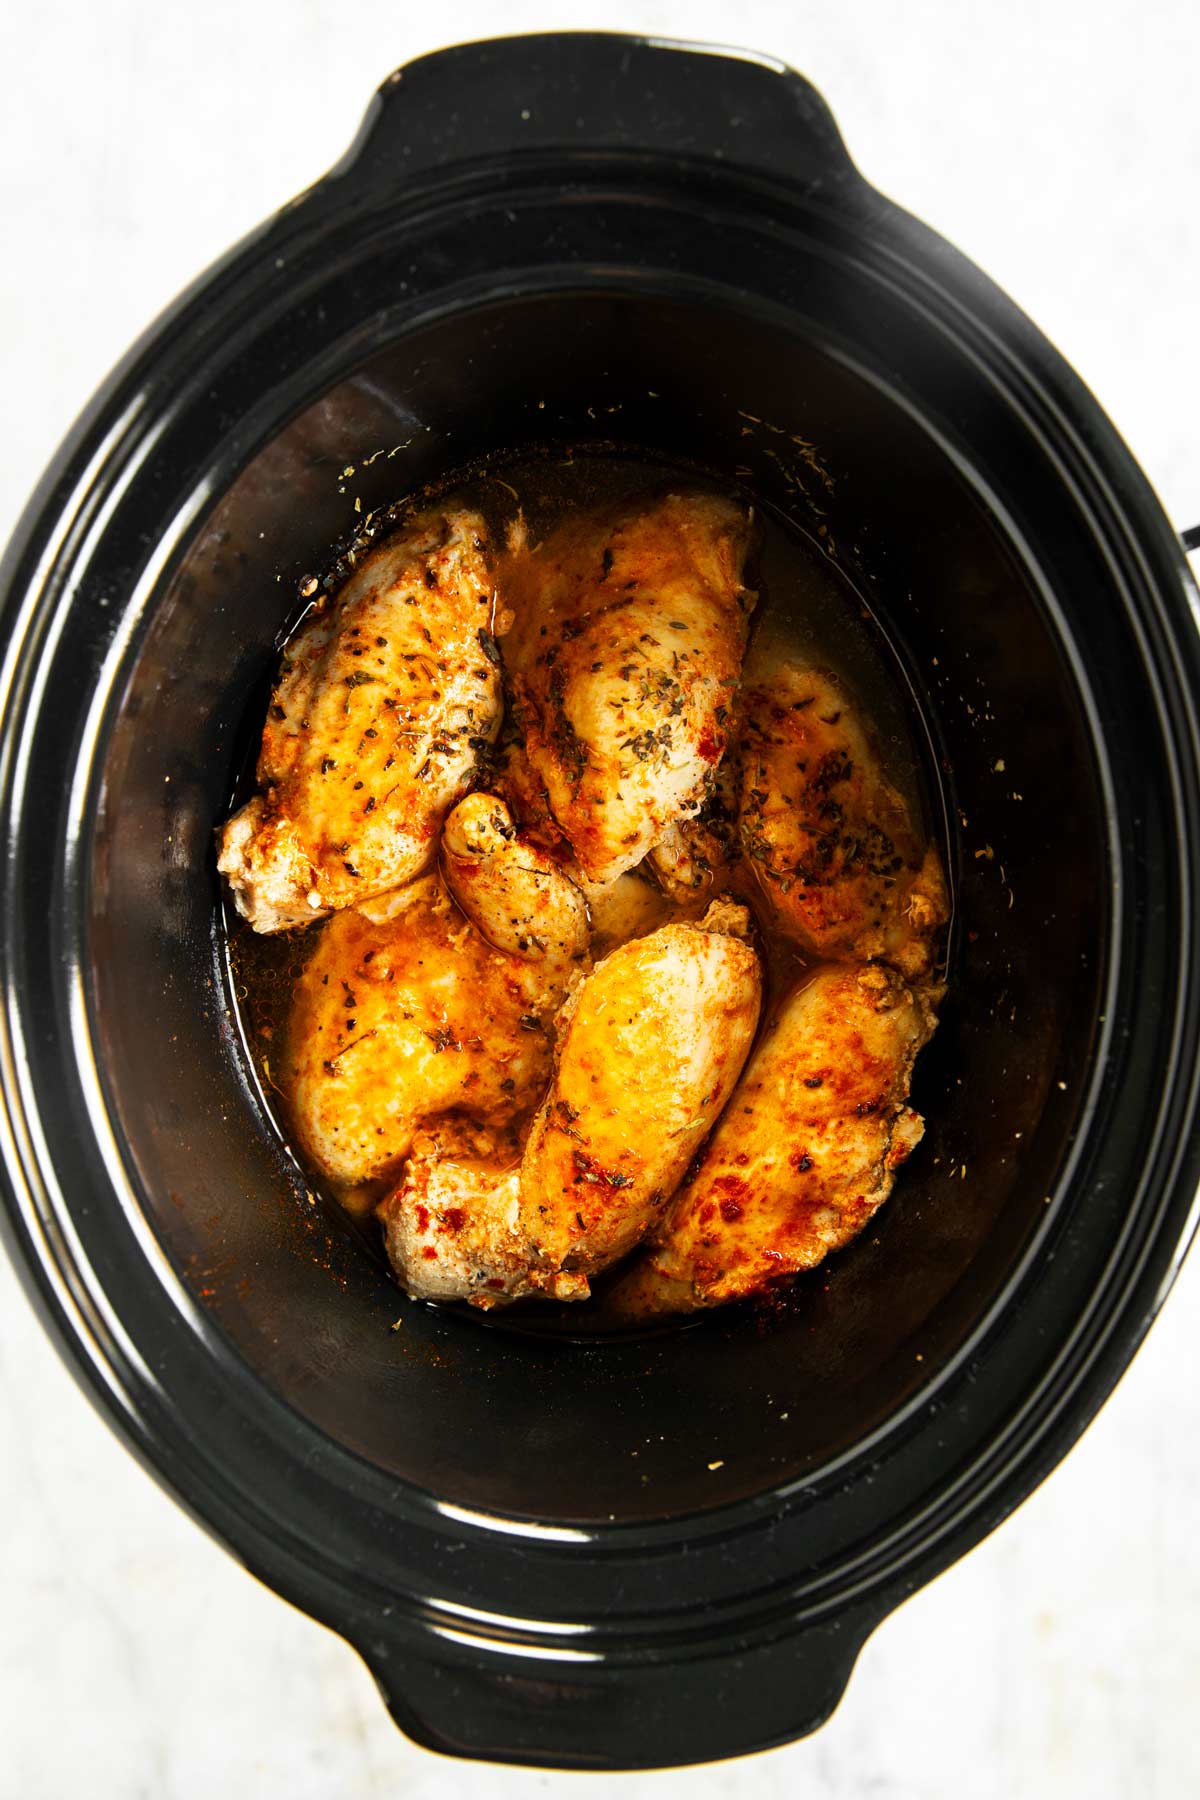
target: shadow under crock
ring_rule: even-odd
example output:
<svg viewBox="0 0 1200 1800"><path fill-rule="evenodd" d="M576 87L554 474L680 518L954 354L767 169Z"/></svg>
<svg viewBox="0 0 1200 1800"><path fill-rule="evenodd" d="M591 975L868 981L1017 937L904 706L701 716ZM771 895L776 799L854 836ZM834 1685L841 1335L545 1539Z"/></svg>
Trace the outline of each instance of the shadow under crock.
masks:
<svg viewBox="0 0 1200 1800"><path fill-rule="evenodd" d="M1075 1136L1102 1016L1110 927L1108 817L1086 693L1059 621L1056 570L1024 548L1016 498L1003 492L1003 418L955 419L981 449L974 469L937 437L928 383L949 381L917 337L869 364L851 349L859 325L879 344L869 293L814 262L803 319L707 296L587 290L520 296L458 311L377 352L278 429L215 506L149 619L104 745L94 828L87 989L109 1109L153 1232L250 1366L318 1427L378 1467L452 1505L556 1523L668 1519L803 1481L863 1443L964 1351L1038 1232ZM943 784L958 899L944 1024L919 1065L915 1095L928 1135L867 1235L765 1315L720 1315L638 1339L575 1341L523 1332L519 1311L479 1321L412 1303L311 1198L261 1108L223 983L213 846L249 721L303 571L319 565L356 514L492 450L613 440L736 478L801 528L820 531L860 579L909 677ZM921 423L907 397L919 374L927 381Z"/></svg>

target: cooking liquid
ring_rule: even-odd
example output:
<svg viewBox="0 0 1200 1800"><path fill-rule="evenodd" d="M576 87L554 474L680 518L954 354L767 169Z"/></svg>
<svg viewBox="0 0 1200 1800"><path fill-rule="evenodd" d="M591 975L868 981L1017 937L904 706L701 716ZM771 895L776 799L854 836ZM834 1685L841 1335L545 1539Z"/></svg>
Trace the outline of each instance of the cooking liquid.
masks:
<svg viewBox="0 0 1200 1800"><path fill-rule="evenodd" d="M759 595L751 626L751 642L762 632L841 677L869 719L890 780L905 798L926 835L941 835L940 791L917 709L899 657L865 599L818 544L747 493L758 520L757 546L746 569L746 584ZM675 485L737 492L698 471L618 453L565 455L559 452L501 462L458 474L416 496L414 503L477 509L488 522L493 542L501 542L510 523L522 512L532 541L539 541L566 515ZM223 909L227 971L241 1033L257 1076L263 1105L313 1193L331 1203L376 1256L383 1257L381 1235L370 1216L374 1205L394 1182L394 1177L370 1190L337 1191L292 1147L286 1099L276 1084L293 988L325 922L271 936L254 933L226 899ZM723 889L749 904L756 920L765 976L763 1019L808 966L797 945L774 929L757 883L743 858L735 864ZM231 812L254 792L254 769L262 721L255 719L247 760L230 801ZM693 908L662 901L662 920L699 916L714 894L709 891ZM518 1310L524 1319L531 1302L484 1316L499 1323ZM593 941L593 954L615 947L614 939ZM298 629L308 609L305 605L289 631ZM578 1316L580 1307L552 1309Z"/></svg>

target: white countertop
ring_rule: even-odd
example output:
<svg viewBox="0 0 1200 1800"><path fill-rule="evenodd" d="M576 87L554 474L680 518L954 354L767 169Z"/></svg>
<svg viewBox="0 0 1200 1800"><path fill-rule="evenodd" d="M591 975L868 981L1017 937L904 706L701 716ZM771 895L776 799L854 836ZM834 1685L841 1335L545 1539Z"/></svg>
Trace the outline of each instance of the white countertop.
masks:
<svg viewBox="0 0 1200 1800"><path fill-rule="evenodd" d="M0 538L72 417L129 341L193 274L337 157L388 68L446 41L570 25L749 44L793 62L823 90L864 173L970 253L1032 314L1100 396L1180 527L1200 521L1200 26L1195 0L1111 4L868 0L836 7L754 0L607 0L607 5L473 0L437 14L385 0L293 0L291 5L219 0L185 10L136 0L41 0L0 22L5 95L0 112L0 393ZM809 1742L743 1762L643 1776L570 1776L454 1764L410 1745L395 1731L354 1653L250 1579L144 1476L74 1388L0 1256L0 1795L21 1800L211 1800L327 1800L379 1795L448 1800L467 1784L483 1800L543 1794L624 1800L782 1799L841 1800L1176 1800L1200 1790L1195 1708L1200 1697L1200 1264L1194 1260L1117 1394L1064 1465L1000 1531L886 1622L868 1646L833 1722Z"/></svg>

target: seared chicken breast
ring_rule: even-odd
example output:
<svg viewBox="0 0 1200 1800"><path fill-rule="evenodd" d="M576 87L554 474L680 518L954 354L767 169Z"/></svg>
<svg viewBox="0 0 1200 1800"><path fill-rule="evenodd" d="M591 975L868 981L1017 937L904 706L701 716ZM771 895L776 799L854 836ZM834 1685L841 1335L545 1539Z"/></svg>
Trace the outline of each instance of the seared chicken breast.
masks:
<svg viewBox="0 0 1200 1800"><path fill-rule="evenodd" d="M606 883L641 861L673 823L698 812L724 750L733 693L737 686L753 597L741 581L751 525L746 508L718 496L694 492L571 519L532 549L518 533L499 565L500 591L514 622L502 643L514 714L530 766L546 790L549 809L586 878Z"/></svg>
<svg viewBox="0 0 1200 1800"><path fill-rule="evenodd" d="M223 827L218 861L239 910L259 932L297 927L408 882L432 862L442 818L470 785L478 754L498 732L502 708L498 654L490 634L493 594L482 518L465 511L422 516L399 539L371 551L335 597L325 600L289 642L268 712L257 769L261 792Z"/></svg>
<svg viewBox="0 0 1200 1800"><path fill-rule="evenodd" d="M614 950L575 991L560 1024L553 1085L537 1116L523 1155L519 1218L536 1256L535 1281L567 1270L591 1277L631 1249L665 1205L736 1083L757 1025L762 990L758 956L740 934L749 927L746 909L717 901L699 925L671 924Z"/></svg>
<svg viewBox="0 0 1200 1800"><path fill-rule="evenodd" d="M615 1299L629 1311L686 1311L766 1292L854 1238L887 1198L899 1166L921 1139L923 1122L907 1103L912 1066L936 1024L932 1004L889 969L874 965L824 967L788 996L758 1045L694 1170L652 1231L652 1247L625 1279Z"/></svg>
<svg viewBox="0 0 1200 1800"><path fill-rule="evenodd" d="M561 1015L553 1083L530 1131L518 1172L496 1157L482 1159L438 1150L409 1159L399 1184L379 1208L393 1265L409 1291L436 1298L465 1298L485 1308L533 1291L562 1300L587 1298L591 1277L625 1254L659 1215L737 1080L757 1024L761 990L758 955L739 935L749 925L745 908L718 901L700 925L670 925L613 952L576 988Z"/></svg>
<svg viewBox="0 0 1200 1800"><path fill-rule="evenodd" d="M931 972L938 934L948 915L945 884L937 852L924 841L905 799L889 781L853 698L830 672L757 648L747 667L742 706L745 721L739 760L739 826L745 855L777 924L817 959L882 959L913 980Z"/></svg>
<svg viewBox="0 0 1200 1800"><path fill-rule="evenodd" d="M549 964L493 947L455 905L435 872L362 910L344 910L323 926L293 995L280 1082L301 1147L324 1176L342 1189L376 1181L409 1155L419 1132L449 1113L494 1130L528 1118L545 1093L551 1075L554 1019L573 971L569 958Z"/></svg>

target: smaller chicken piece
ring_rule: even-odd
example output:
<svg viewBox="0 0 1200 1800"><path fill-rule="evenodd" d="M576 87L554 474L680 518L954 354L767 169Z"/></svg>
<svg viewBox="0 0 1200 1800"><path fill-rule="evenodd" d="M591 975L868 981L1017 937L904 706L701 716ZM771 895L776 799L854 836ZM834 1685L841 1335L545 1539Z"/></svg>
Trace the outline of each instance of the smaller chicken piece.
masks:
<svg viewBox="0 0 1200 1800"><path fill-rule="evenodd" d="M789 995L758 1045L698 1164L653 1232L653 1246L613 1293L613 1304L630 1314L693 1310L765 1293L847 1243L862 1230L891 1192L896 1170L921 1139L924 1124L907 1103L912 1064L936 1025L930 993L915 993L891 970L875 965L824 967Z"/></svg>
<svg viewBox="0 0 1200 1800"><path fill-rule="evenodd" d="M533 1293L528 1280L530 1258L518 1225L519 1164L506 1169L488 1159L453 1159L435 1146L432 1153L414 1154L406 1164L400 1184L378 1207L388 1257L398 1281L413 1298L440 1301L469 1299L484 1309Z"/></svg>
<svg viewBox="0 0 1200 1800"><path fill-rule="evenodd" d="M257 771L263 793L251 799L222 828L218 861L238 909L259 933L292 929L400 886L421 873L433 859L441 819L471 783L478 755L497 735L502 709L498 653L489 632L493 593L486 557L486 527L478 514L424 514L401 537L367 554L334 598L324 601L288 643L265 723Z"/></svg>
<svg viewBox="0 0 1200 1800"><path fill-rule="evenodd" d="M513 709L529 766L545 789L551 814L587 879L605 883L638 864L670 825L698 812L724 750L732 696L738 680L753 597L741 580L752 526L747 508L715 494L683 493L571 518L533 549L518 530L498 568L499 589L515 623L502 641Z"/></svg>
<svg viewBox="0 0 1200 1800"><path fill-rule="evenodd" d="M928 977L933 967L937 935L949 916L945 884L937 851L925 843L901 794L891 785L850 694L831 673L757 645L747 665L739 778L739 819L743 848L777 924L817 959L882 959L914 981Z"/></svg>
<svg viewBox="0 0 1200 1800"><path fill-rule="evenodd" d="M519 1223L519 1156L498 1145L484 1154L443 1126L417 1139L398 1186L377 1208L389 1259L399 1282L413 1298L443 1301L466 1299L483 1311L535 1293L565 1301L587 1296L587 1280L566 1274L547 1287L536 1287L531 1280L532 1257Z"/></svg>
<svg viewBox="0 0 1200 1800"><path fill-rule="evenodd" d="M489 943L508 954L537 959L544 965L581 964L588 954L589 922L587 901L565 872L532 841L522 841L506 803L490 794L474 793L462 800L448 816L442 838L442 868L449 891Z"/></svg>

